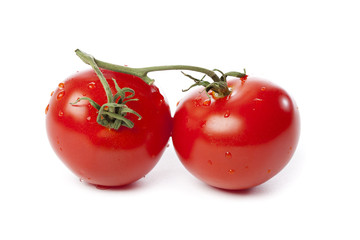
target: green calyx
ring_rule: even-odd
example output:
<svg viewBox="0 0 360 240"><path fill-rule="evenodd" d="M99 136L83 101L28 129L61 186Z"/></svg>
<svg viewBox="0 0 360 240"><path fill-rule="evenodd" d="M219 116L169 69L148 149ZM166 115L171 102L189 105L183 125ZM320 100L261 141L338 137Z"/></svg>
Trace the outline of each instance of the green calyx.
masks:
<svg viewBox="0 0 360 240"><path fill-rule="evenodd" d="M216 93L218 98L222 98L228 96L231 92L227 85L227 77L229 76L236 77L242 79L246 79L247 75L246 76L246 71L244 68L244 73L236 72L232 72L224 73L217 69L212 70L221 73L221 78L220 76L219 81L215 81L211 83L203 79L207 76L205 75L200 79L195 78L192 76L183 72L182 73L187 77L193 80L195 83L192 85L187 89L183 90L183 92L185 92L196 86L203 86L206 93L207 93L211 90Z"/></svg>
<svg viewBox="0 0 360 240"><path fill-rule="evenodd" d="M122 126L130 128L134 128L134 123L130 120L125 117L129 113L133 114L137 116L139 121L142 117L135 111L129 108L126 103L130 101L138 101L138 99L134 98L135 92L132 88L120 88L114 78L113 80L117 92L114 96L112 93L109 85L106 79L97 65L92 56L87 54L86 56L84 55L82 59L84 61L86 58L87 63L93 68L100 80L105 90L108 102L101 106L93 100L87 97L83 97L78 99L73 103L69 103L73 105L83 100L87 100L92 106L98 110L97 123L105 127L117 130Z"/></svg>

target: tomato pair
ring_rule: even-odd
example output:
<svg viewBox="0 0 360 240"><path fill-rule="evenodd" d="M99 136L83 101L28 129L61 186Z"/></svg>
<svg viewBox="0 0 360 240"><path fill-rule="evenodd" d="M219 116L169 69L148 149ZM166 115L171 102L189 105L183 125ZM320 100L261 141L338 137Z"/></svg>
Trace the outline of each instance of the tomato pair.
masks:
<svg viewBox="0 0 360 240"><path fill-rule="evenodd" d="M157 67L135 70L116 66L116 70L133 74L127 74L98 68L96 63L111 69L116 65L107 65L102 62L98 62L91 57L91 62L94 69L77 73L61 83L53 93L46 109L46 123L49 140L57 155L79 178L94 185L107 186L119 186L131 183L143 177L156 165L165 149L172 131L172 139L176 152L184 166L195 176L209 185L220 188L234 190L251 188L265 182L279 172L290 160L296 148L299 136L299 113L293 99L281 88L267 81L254 78L236 78L226 81L226 76L221 79L205 69L186 66ZM162 70L177 69L198 70L214 78L215 82L211 84L195 78L196 84L206 86L194 89L180 102L172 120L169 106L164 97L143 71ZM225 89L226 96L219 96L217 90ZM229 75L238 76L235 71Z"/></svg>

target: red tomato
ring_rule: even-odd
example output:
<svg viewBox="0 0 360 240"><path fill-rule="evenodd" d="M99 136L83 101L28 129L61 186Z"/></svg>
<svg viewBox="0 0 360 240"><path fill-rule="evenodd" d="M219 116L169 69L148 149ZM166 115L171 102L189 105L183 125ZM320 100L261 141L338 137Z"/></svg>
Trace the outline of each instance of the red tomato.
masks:
<svg viewBox="0 0 360 240"><path fill-rule="evenodd" d="M236 190L251 188L265 182L278 173L290 160L298 144L300 123L298 109L291 97L282 89L267 81L250 77L246 80L233 79L228 81L228 85L232 90L230 95L224 98L216 98L215 94L211 93L211 100L202 89L197 89L188 94L179 104L174 117L174 125L172 137L175 149L183 165L195 176L209 185L223 189Z"/></svg>
<svg viewBox="0 0 360 240"><path fill-rule="evenodd" d="M98 77L92 69L75 74L63 82L53 93L49 104L47 108L46 125L48 135L51 145L61 160L80 178L89 183L102 186L119 186L131 183L145 176L156 164L160 158L167 144L171 132L172 122L170 111L168 104L156 86L147 84L138 77L106 70L102 70L104 77L108 80L111 90L115 95L116 91L112 78L116 79L117 83L121 88L128 87L135 91L135 97L139 101L131 101L125 104L141 115L141 121L135 114L129 114L125 116L135 124L133 128L129 128L122 126L117 130L104 127L96 122L97 110L86 100L82 100L74 105L69 104L82 97L89 97L100 105L108 101L103 87Z"/></svg>

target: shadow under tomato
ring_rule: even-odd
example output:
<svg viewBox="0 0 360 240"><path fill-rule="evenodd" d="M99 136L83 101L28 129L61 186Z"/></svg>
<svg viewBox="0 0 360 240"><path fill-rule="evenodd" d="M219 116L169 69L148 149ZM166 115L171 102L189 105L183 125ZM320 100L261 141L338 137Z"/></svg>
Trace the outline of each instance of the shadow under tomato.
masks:
<svg viewBox="0 0 360 240"><path fill-rule="evenodd" d="M137 181L126 185L120 186L105 186L92 184L84 182L85 183L82 183L88 187L92 188L96 188L97 190L116 191L133 191L142 187L144 184L139 181Z"/></svg>
<svg viewBox="0 0 360 240"><path fill-rule="evenodd" d="M209 188L222 193L230 195L247 196L251 197L254 196L259 196L264 195L271 194L271 191L266 186L262 185L257 186L252 188L240 190L233 190L223 189L207 185Z"/></svg>

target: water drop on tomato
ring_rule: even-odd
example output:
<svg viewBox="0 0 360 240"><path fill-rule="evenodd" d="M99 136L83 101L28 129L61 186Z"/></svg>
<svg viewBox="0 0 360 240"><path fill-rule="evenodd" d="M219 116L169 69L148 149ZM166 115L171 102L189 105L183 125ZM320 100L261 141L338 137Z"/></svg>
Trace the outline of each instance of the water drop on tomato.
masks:
<svg viewBox="0 0 360 240"><path fill-rule="evenodd" d="M61 100L64 95L65 95L65 91L63 90L59 92L57 96L57 100Z"/></svg>

